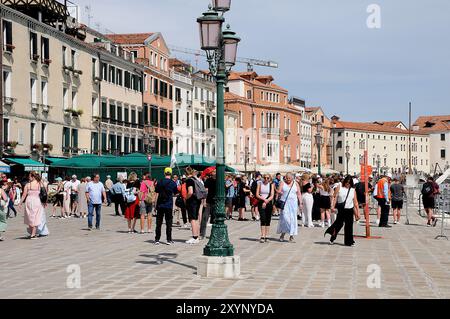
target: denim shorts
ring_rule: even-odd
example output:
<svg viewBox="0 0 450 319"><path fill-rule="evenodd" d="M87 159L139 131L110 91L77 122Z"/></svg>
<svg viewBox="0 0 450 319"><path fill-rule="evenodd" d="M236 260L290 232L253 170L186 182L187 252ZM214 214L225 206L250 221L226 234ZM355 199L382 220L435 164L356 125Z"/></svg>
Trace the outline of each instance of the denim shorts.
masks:
<svg viewBox="0 0 450 319"><path fill-rule="evenodd" d="M151 203L150 205L146 203L144 202L146 201L141 201L140 203L139 212L140 210L140 215L147 215L151 213L153 209L153 205Z"/></svg>

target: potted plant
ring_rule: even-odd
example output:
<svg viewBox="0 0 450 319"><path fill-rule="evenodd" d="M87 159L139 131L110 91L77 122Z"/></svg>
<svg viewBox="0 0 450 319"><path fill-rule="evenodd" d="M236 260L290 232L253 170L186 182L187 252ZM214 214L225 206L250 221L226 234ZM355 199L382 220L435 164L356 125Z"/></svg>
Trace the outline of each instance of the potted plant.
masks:
<svg viewBox="0 0 450 319"><path fill-rule="evenodd" d="M15 149L17 147L18 143L17 141L10 141L6 143L5 142L5 146L9 149Z"/></svg>
<svg viewBox="0 0 450 319"><path fill-rule="evenodd" d="M74 75L75 76L77 77L83 74L82 70L75 70L75 69L72 71Z"/></svg>
<svg viewBox="0 0 450 319"><path fill-rule="evenodd" d="M43 145L42 143L42 147L43 151L45 149L49 152L53 150L53 146L52 144L44 143Z"/></svg>

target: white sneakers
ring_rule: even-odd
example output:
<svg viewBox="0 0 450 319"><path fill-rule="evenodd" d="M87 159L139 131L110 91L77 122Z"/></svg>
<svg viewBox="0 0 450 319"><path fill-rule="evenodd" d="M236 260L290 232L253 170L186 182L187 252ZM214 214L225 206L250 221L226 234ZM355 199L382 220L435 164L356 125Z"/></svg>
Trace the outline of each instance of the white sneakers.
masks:
<svg viewBox="0 0 450 319"><path fill-rule="evenodd" d="M187 224L187 223L183 225L184 230L185 229L189 229L190 228L190 224Z"/></svg>
<svg viewBox="0 0 450 319"><path fill-rule="evenodd" d="M186 244L193 245L201 243L199 242L201 241L197 238L198 239L191 238L190 240L186 241Z"/></svg>

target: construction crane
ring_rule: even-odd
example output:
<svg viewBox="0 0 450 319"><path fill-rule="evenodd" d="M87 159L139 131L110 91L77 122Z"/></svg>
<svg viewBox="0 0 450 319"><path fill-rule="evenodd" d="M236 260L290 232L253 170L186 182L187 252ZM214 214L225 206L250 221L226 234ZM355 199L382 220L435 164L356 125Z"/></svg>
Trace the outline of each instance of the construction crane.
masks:
<svg viewBox="0 0 450 319"><path fill-rule="evenodd" d="M247 66L247 71L249 72L253 72L254 68L254 66L258 66L274 68L278 68L279 66L277 62L272 61L268 61L251 58L245 58L237 57L236 61L237 63L246 64ZM186 54L193 55L197 57L201 56L206 57L206 53L202 51L170 45L169 44L169 49L172 51L178 52Z"/></svg>

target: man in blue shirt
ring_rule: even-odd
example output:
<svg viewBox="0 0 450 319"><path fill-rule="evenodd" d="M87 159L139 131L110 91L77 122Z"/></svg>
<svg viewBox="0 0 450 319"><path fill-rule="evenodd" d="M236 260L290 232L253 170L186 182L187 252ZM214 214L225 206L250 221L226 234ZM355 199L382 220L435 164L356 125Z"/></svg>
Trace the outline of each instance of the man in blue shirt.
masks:
<svg viewBox="0 0 450 319"><path fill-rule="evenodd" d="M157 195L156 196L156 207L157 215L156 232L155 245L160 245L161 230L164 218L166 222L166 227L167 245L173 245L172 234L173 212L173 196L178 192L177 188L177 184L172 180L172 168L166 168L164 172L165 178L157 183L155 191Z"/></svg>
<svg viewBox="0 0 450 319"><path fill-rule="evenodd" d="M107 199L106 192L104 186L100 181L100 175L97 174L93 176L93 181L88 184L86 188L86 196L88 203L88 227L91 231L93 227L93 214L95 208L96 214L96 229L98 230L100 229L101 213L102 203L105 202L105 204Z"/></svg>

